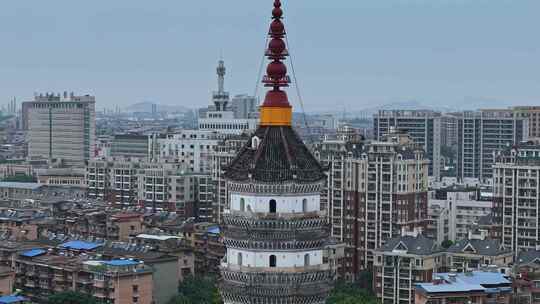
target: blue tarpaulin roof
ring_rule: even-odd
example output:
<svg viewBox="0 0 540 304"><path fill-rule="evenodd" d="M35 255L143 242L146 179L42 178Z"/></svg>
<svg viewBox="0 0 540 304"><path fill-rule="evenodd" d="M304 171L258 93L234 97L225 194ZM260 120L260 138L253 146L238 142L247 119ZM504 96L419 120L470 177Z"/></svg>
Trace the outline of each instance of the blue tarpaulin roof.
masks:
<svg viewBox="0 0 540 304"><path fill-rule="evenodd" d="M46 251L42 249L32 249L21 253L21 256L28 257L35 257L46 253L48 251Z"/></svg>
<svg viewBox="0 0 540 304"><path fill-rule="evenodd" d="M102 246L104 244L99 243L95 243L80 241L70 241L60 245L60 247L68 249L83 250L92 250Z"/></svg>
<svg viewBox="0 0 540 304"><path fill-rule="evenodd" d="M131 260L111 260L109 261L104 261L103 263L110 266L124 266L137 265L138 263L138 262Z"/></svg>
<svg viewBox="0 0 540 304"><path fill-rule="evenodd" d="M16 296L13 295L9 296L4 296L0 297L0 304L6 304L19 303L27 300L26 298L21 296Z"/></svg>
<svg viewBox="0 0 540 304"><path fill-rule="evenodd" d="M215 234L220 234L220 228L217 226L212 227L208 228L208 233Z"/></svg>

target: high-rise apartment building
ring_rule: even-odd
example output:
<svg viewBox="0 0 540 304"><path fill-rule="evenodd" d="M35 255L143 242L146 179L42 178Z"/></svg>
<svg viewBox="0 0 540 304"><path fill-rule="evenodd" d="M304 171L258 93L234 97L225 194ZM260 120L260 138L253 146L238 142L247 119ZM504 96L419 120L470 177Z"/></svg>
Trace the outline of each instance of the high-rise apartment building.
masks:
<svg viewBox="0 0 540 304"><path fill-rule="evenodd" d="M529 129L528 134L530 138L535 139L540 139L540 106L520 106L512 108L515 114L518 118L526 118L528 121L528 125Z"/></svg>
<svg viewBox="0 0 540 304"><path fill-rule="evenodd" d="M153 141L153 137L149 135L129 134L116 134L113 138L110 144L111 146L110 153L110 157L117 158L136 159L145 160L151 159Z"/></svg>
<svg viewBox="0 0 540 304"><path fill-rule="evenodd" d="M29 158L46 158L50 160L62 160L67 165L84 165L85 160L92 158L95 153L95 97L90 95L78 96L66 92L62 95L46 94L35 95L34 101L23 102L22 111L23 128L27 131L28 153Z"/></svg>
<svg viewBox="0 0 540 304"><path fill-rule="evenodd" d="M350 179L350 175L347 177L346 165L351 159L360 157L364 143L360 141L349 141L348 139L332 138L327 137L322 142L315 144L313 148L314 154L318 159L329 171L327 175L326 186L321 195L321 210L327 211L327 215L332 223L332 235L343 242L348 243L352 243L352 236L347 228L349 219L347 215L348 207L345 203L346 184Z"/></svg>
<svg viewBox="0 0 540 304"><path fill-rule="evenodd" d="M533 250L540 241L540 216L538 212L540 205L540 146L533 143L528 143L509 148L498 153L496 158L496 162L493 168L493 190L494 194L493 203L493 215L504 246L513 250L516 254L523 250Z"/></svg>
<svg viewBox="0 0 540 304"><path fill-rule="evenodd" d="M167 135L163 138L158 139L159 147L159 158L163 161L179 163L185 165L191 172L202 173L207 173L211 171L211 156L217 147L220 140L217 132L196 130L183 130L177 133Z"/></svg>
<svg viewBox="0 0 540 304"><path fill-rule="evenodd" d="M528 120L517 116L512 110L481 110L479 111L467 111L457 114L458 120L458 145L457 176L459 179L470 178L477 178L483 183L491 183L493 172L494 153L509 146L519 143L528 138Z"/></svg>
<svg viewBox="0 0 540 304"><path fill-rule="evenodd" d="M411 138L402 134L390 134L381 142L373 142L365 146L364 151L360 158L354 158L345 164L347 171L346 175L349 179L344 183L347 189L345 193L346 200L345 204L353 208L347 213L357 219L352 223L355 258L355 273L362 269L371 268L373 264L373 251L383 245L388 239L399 236L402 230L425 229L427 217L428 160L422 147L414 143Z"/></svg>
<svg viewBox="0 0 540 304"><path fill-rule="evenodd" d="M381 110L379 113L374 115L374 138L381 141L382 137L392 132L392 130L405 131L409 134L415 143L421 145L426 152L426 156L431 162L429 166L429 174L439 181L441 168L441 141L442 137L441 130L441 113L432 111L422 110Z"/></svg>
<svg viewBox="0 0 540 304"><path fill-rule="evenodd" d="M448 147L453 147L457 145L457 117L448 114L441 117L441 145Z"/></svg>
<svg viewBox="0 0 540 304"><path fill-rule="evenodd" d="M247 95L237 95L232 98L232 108L234 112L236 118L240 118L245 119L258 117L258 105L259 101L256 97Z"/></svg>
<svg viewBox="0 0 540 304"><path fill-rule="evenodd" d="M426 227L427 211L428 160L422 147L414 143L407 134L394 133L382 138L383 141L363 142L347 142L340 140L328 140L315 147L315 154L329 170L325 191L321 196L321 208L326 211L332 226L332 236L346 244L344 267L346 279L354 279L361 270L371 269L373 265L373 251L383 245L388 239L400 236L402 229L412 230Z"/></svg>

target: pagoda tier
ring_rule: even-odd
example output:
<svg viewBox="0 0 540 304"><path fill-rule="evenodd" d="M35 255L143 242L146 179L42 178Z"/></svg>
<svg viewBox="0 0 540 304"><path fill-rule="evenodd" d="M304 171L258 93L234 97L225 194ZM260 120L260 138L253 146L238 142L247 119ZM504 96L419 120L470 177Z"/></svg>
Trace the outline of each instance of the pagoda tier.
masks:
<svg viewBox="0 0 540 304"><path fill-rule="evenodd" d="M258 217L252 218L241 215L225 215L223 219L223 224L224 242L227 247L241 248L286 250L297 249L311 249L322 248L326 245L326 241L330 235L330 227L325 218L315 218L311 217L290 219L284 218L269 219L266 217Z"/></svg>
<svg viewBox="0 0 540 304"><path fill-rule="evenodd" d="M314 271L303 272L289 275L283 273L272 275L265 273L230 272L224 271L223 276L227 278L226 282L223 286L222 296L225 303L246 304L323 304L330 290L333 278L327 275L328 271Z"/></svg>

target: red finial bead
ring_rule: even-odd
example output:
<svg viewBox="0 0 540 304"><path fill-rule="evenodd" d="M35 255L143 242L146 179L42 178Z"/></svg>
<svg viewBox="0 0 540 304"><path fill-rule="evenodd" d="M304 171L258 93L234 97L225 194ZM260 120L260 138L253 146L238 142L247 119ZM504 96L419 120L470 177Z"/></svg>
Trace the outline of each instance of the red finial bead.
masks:
<svg viewBox="0 0 540 304"><path fill-rule="evenodd" d="M277 7L273 9L272 14L274 18L279 19L283 16L283 10L281 8Z"/></svg>
<svg viewBox="0 0 540 304"><path fill-rule="evenodd" d="M286 48L285 42L281 39L275 38L271 40L269 44L269 50L275 55L281 55L284 51Z"/></svg>
<svg viewBox="0 0 540 304"><path fill-rule="evenodd" d="M285 65L285 64L280 61L273 61L268 65L267 69L267 73L269 77L275 80L279 80L285 77L287 73L287 69Z"/></svg>
<svg viewBox="0 0 540 304"><path fill-rule="evenodd" d="M270 30L271 34L276 35L283 35L285 30L284 24L279 20L275 20L271 23Z"/></svg>

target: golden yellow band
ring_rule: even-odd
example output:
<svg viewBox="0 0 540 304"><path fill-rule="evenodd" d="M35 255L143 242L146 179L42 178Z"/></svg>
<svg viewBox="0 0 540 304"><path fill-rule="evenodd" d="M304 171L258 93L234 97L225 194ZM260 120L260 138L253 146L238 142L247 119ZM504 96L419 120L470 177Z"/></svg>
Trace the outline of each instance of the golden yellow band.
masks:
<svg viewBox="0 0 540 304"><path fill-rule="evenodd" d="M262 107L260 114L260 126L292 126L292 107L284 108L286 107Z"/></svg>

